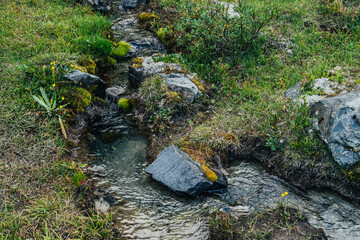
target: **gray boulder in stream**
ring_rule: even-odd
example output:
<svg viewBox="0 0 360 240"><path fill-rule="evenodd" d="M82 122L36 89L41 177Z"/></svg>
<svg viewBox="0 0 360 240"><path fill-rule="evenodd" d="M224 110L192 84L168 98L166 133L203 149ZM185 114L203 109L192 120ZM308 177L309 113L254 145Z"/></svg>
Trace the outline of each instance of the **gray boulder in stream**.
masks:
<svg viewBox="0 0 360 240"><path fill-rule="evenodd" d="M341 166L347 167L357 163L360 159L360 91L356 91L330 98L324 99L312 105L310 109L313 116L317 118L316 124L323 140L327 143L335 161Z"/></svg>
<svg viewBox="0 0 360 240"><path fill-rule="evenodd" d="M77 84L82 87L86 88L87 87L91 87L95 86L96 88L96 90L100 91L105 90L106 84L103 80L98 77L98 76L86 73L79 70L76 70L64 75L64 78L72 82Z"/></svg>
<svg viewBox="0 0 360 240"><path fill-rule="evenodd" d="M226 180L221 174L217 174L218 180L213 182L209 180L202 169L200 164L194 160L186 153L177 147L173 145L166 148L158 155L156 160L145 169L145 172L151 175L156 180L160 182L175 192L192 196L196 196L201 193L214 191L226 188L227 184Z"/></svg>

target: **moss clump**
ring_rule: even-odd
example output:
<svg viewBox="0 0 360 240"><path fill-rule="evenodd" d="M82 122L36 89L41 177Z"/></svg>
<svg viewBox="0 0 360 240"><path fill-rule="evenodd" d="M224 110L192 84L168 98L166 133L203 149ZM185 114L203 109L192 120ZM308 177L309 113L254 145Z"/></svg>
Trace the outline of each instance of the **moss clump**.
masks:
<svg viewBox="0 0 360 240"><path fill-rule="evenodd" d="M78 60L78 63L85 68L86 68L87 72L91 74L95 74L96 72L96 64L92 59L86 58L82 58Z"/></svg>
<svg viewBox="0 0 360 240"><path fill-rule="evenodd" d="M115 57L122 58L120 57L124 57L129 54L130 48L130 44L126 42L122 41L121 40L118 44L117 42L116 48L113 52L112 55Z"/></svg>
<svg viewBox="0 0 360 240"><path fill-rule="evenodd" d="M156 14L144 12L140 14L139 18L140 22L144 23L156 20L157 18L158 20L158 16L154 15Z"/></svg>
<svg viewBox="0 0 360 240"><path fill-rule="evenodd" d="M118 106L121 110L126 111L126 112L130 110L130 100L125 98L120 98L118 102Z"/></svg>
<svg viewBox="0 0 360 240"><path fill-rule="evenodd" d="M66 97L66 98L70 105L70 108L75 112L84 112L84 110L90 103L92 99L90 92L82 88L75 88L75 90L71 89L67 90L64 94Z"/></svg>
<svg viewBox="0 0 360 240"><path fill-rule="evenodd" d="M130 64L132 68L138 68L142 67L142 64L144 59L140 57L132 59L131 64Z"/></svg>
<svg viewBox="0 0 360 240"><path fill-rule="evenodd" d="M157 33L158 38L164 43L166 43L166 39L167 41L166 36L165 30L164 28L160 28Z"/></svg>
<svg viewBox="0 0 360 240"><path fill-rule="evenodd" d="M116 59L109 57L107 57L106 62L106 64L111 65L115 65L117 63Z"/></svg>

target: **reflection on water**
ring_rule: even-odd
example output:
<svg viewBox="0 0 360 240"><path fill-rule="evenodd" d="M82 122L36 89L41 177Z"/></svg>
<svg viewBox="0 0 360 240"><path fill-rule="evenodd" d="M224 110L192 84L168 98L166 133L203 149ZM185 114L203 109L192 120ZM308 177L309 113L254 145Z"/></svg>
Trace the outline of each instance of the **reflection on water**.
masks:
<svg viewBox="0 0 360 240"><path fill-rule="evenodd" d="M97 186L104 186L109 189L111 193L119 198L118 204L111 209L117 212L115 215L116 222L122 230L125 236L134 239L207 239L206 217L205 217L201 206L204 201L204 197L197 199L190 199L183 196L178 196L153 180L144 172L146 157L146 140L134 129L130 127L128 131L121 138L109 144L105 144L98 140L92 146L93 152L97 157L90 169L97 177Z"/></svg>

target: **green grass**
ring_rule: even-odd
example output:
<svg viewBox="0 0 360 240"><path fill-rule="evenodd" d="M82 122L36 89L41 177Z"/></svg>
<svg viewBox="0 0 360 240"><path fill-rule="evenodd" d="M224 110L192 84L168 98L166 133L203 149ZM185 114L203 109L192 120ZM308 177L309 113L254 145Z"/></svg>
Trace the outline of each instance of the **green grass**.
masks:
<svg viewBox="0 0 360 240"><path fill-rule="evenodd" d="M39 88L43 87L49 97L56 93L60 104L65 105L67 101L61 99L62 88L67 87L62 82L61 74L71 69L69 64L76 64L78 59L83 58L100 59L112 51L112 44L108 38L110 23L106 18L92 13L88 7L75 4L75 1L55 0L51 1L39 0L18 0L6 1L2 0L0 6L0 70L1 74L0 95L0 239L23 239L27 238L40 239L71 239L75 238L88 239L100 239L112 236L111 227L111 218L99 216L91 212L81 210L74 199L75 185L69 184L73 175L79 177L76 171L69 171L63 164L67 164L65 157L65 142L62 137L58 120L56 115L60 114L66 122L66 110L49 115L33 100L32 95L39 95Z"/></svg>
<svg viewBox="0 0 360 240"><path fill-rule="evenodd" d="M190 1L158 0L152 9L161 19L152 25L155 30L161 27L172 30L176 43L174 49L182 51L185 64L208 82L216 83L218 95L212 116L207 120L191 130L187 137L196 146L205 146L218 151L258 159L274 169L277 173L301 186L326 186L313 181L314 177L327 179L336 189L336 181L351 181L333 161L326 147L316 132L311 132L311 120L307 107L297 106L284 97L284 91L300 81L309 82L317 78L327 76L327 72L337 66L345 66L355 69L359 74L360 56L360 32L359 1L348 1L343 5L337 0L315 0L239 1L242 17L238 20L229 20L224 11L205 1ZM254 35L252 30L258 27L259 33L249 46L249 41ZM249 37L234 44L232 38L242 39L241 34ZM241 28L231 28L226 25L240 24ZM213 14L218 17L212 19Z"/></svg>

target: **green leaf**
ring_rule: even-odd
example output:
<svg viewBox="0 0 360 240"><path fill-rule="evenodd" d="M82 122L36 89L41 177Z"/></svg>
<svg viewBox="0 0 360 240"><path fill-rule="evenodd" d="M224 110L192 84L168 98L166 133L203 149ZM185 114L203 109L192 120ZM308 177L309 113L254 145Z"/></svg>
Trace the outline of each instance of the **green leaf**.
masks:
<svg viewBox="0 0 360 240"><path fill-rule="evenodd" d="M44 101L40 99L36 96L33 95L32 97L42 106L48 111L46 112L51 112L51 109L46 105Z"/></svg>
<svg viewBox="0 0 360 240"><path fill-rule="evenodd" d="M41 87L40 86L40 91L44 100L45 100L45 102L50 109L51 107L51 105L49 100L43 88Z"/></svg>

